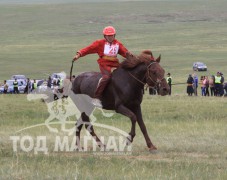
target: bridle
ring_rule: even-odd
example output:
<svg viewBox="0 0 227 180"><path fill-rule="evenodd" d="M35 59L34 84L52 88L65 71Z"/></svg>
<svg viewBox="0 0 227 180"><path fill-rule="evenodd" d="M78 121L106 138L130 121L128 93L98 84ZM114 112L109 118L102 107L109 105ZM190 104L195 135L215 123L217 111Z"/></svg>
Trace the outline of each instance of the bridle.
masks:
<svg viewBox="0 0 227 180"><path fill-rule="evenodd" d="M141 79L143 80L141 80L136 77L130 72L128 72L130 75L131 76L137 81L139 82L144 86L146 85L147 87L152 88L156 88L160 85L163 80L165 80L164 76L161 80L159 78L156 82L154 79L153 80L150 74L149 67L154 64L158 62L154 61L152 61L147 67L146 73L145 74L143 78ZM149 84L143 82L145 78L151 80L153 82L154 86L150 86Z"/></svg>

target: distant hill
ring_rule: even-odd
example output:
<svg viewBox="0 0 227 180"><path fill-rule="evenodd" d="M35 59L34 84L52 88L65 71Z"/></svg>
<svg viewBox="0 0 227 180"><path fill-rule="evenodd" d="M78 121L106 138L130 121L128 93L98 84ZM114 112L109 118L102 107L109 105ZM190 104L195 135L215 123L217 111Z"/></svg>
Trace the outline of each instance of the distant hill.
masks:
<svg viewBox="0 0 227 180"><path fill-rule="evenodd" d="M0 4L36 4L43 3L41 4L46 3L65 3L80 2L84 2L88 0L0 0Z"/></svg>
<svg viewBox="0 0 227 180"><path fill-rule="evenodd" d="M0 4L41 4L48 3L46 4L53 3L78 3L95 2L113 2L113 0L0 0ZM193 1L191 0L114 0L115 2L136 1Z"/></svg>

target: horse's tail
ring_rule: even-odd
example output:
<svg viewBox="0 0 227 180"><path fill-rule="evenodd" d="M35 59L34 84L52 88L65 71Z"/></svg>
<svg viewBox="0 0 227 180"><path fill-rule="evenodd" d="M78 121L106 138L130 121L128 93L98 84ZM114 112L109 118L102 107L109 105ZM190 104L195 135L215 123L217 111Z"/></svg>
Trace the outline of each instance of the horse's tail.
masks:
<svg viewBox="0 0 227 180"><path fill-rule="evenodd" d="M81 94L81 90L80 86L83 80L83 77L79 75L77 76L76 77L73 82L71 88L72 91L76 94Z"/></svg>

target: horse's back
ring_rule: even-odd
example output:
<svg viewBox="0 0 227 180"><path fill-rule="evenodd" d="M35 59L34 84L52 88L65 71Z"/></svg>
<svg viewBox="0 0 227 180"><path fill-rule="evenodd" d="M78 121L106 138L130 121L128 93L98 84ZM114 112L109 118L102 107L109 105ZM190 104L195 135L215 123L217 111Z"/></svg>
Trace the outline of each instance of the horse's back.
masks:
<svg viewBox="0 0 227 180"><path fill-rule="evenodd" d="M103 92L101 99L102 103L104 109L113 110L115 109L116 104L117 104L121 103L123 99L126 103L125 106L134 104L134 99L130 97L136 97L136 100L140 102L142 101L142 92L140 88L134 88L129 85L131 83L132 79L126 70L120 67L119 68L115 70L112 74L111 78L107 86ZM100 78L102 77L102 74L97 72L86 72L77 76L74 81L72 87L73 93L78 94L84 94L89 96L92 98L94 97L95 91Z"/></svg>
<svg viewBox="0 0 227 180"><path fill-rule="evenodd" d="M73 82L72 89L72 91L76 94L86 94L92 97L93 97L95 90L97 86L99 80L102 76L101 73L95 72L85 72L83 73L82 73L77 76L76 77Z"/></svg>

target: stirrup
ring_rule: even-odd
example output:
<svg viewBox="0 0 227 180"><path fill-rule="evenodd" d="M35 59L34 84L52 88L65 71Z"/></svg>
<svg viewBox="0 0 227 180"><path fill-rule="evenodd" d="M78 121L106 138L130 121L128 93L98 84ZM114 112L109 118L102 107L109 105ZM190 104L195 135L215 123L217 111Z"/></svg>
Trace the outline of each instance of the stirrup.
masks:
<svg viewBox="0 0 227 180"><path fill-rule="evenodd" d="M92 99L92 104L97 107L102 108L102 104L100 100L96 98Z"/></svg>

